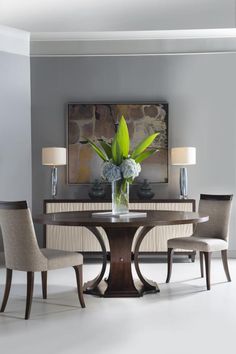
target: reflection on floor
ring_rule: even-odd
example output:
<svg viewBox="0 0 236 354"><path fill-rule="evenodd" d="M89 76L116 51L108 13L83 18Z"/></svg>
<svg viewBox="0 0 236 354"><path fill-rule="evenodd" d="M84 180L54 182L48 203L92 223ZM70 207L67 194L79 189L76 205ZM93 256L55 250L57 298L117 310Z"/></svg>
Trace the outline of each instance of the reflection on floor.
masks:
<svg viewBox="0 0 236 354"><path fill-rule="evenodd" d="M28 322L23 320L25 301L25 274L20 272L14 272L12 290L5 314L0 314L0 353L13 354L36 354L40 353L49 354L89 354L93 353L100 354L157 353L170 354L201 353L228 354L235 353L236 301L236 260L230 260L230 266L233 283L227 283L220 260L214 258L212 266L212 291L206 291L205 280L199 277L199 262L174 264L172 282L168 285L164 283L166 275L166 264L142 264L143 273L149 278L155 280L159 283L161 292L157 294L147 295L142 298L126 299L104 299L85 295L86 309L80 308L75 289L75 279L73 269L52 271L49 273L48 300L41 300L40 274L37 274L31 318ZM84 281L91 279L99 270L99 264L86 264L84 268ZM0 297L2 297L5 278L5 271L0 268Z"/></svg>

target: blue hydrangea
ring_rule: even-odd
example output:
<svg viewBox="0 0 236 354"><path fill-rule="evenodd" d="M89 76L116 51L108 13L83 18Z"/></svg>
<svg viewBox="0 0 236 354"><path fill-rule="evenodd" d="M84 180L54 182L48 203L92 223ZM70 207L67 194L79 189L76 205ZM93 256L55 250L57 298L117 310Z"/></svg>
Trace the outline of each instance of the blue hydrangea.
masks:
<svg viewBox="0 0 236 354"><path fill-rule="evenodd" d="M136 163L134 159L130 158L126 159L125 159L120 166L121 171L123 176L123 178L127 179L130 178L134 178L138 176L141 170L141 167L139 163Z"/></svg>
<svg viewBox="0 0 236 354"><path fill-rule="evenodd" d="M120 167L115 165L111 162L105 162L103 166L102 173L103 178L107 180L109 182L113 182L121 179L122 177Z"/></svg>

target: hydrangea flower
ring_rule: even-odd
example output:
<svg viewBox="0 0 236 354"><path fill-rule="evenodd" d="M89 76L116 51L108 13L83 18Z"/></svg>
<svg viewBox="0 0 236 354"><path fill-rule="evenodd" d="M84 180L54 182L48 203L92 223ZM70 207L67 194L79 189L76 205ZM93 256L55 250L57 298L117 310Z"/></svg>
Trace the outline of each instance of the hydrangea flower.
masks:
<svg viewBox="0 0 236 354"><path fill-rule="evenodd" d="M123 176L123 178L127 179L130 178L134 178L138 176L141 170L141 168L140 164L135 162L135 160L131 158L128 158L124 160L120 166L121 171Z"/></svg>
<svg viewBox="0 0 236 354"><path fill-rule="evenodd" d="M110 162L105 162L103 166L102 173L103 178L104 178L109 182L113 182L121 179L122 178L121 171L119 166L115 165L112 162L108 161Z"/></svg>

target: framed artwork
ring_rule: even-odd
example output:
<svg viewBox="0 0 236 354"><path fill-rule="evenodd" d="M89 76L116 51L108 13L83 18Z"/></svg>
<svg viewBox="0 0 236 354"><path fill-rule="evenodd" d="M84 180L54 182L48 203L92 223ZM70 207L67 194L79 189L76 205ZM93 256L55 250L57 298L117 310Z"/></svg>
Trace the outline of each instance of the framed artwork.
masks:
<svg viewBox="0 0 236 354"><path fill-rule="evenodd" d="M138 183L146 179L151 183L168 183L168 103L162 102L155 103L126 104L97 104L93 103L89 104L73 103L68 103L68 135L67 139L68 145L68 171L67 175L69 184L88 184L93 183L96 178L100 179L102 162L89 145L84 143L86 137L93 140L101 138L110 141L114 135L119 122L120 117L124 114L129 130L131 143L132 147L136 146L145 136L149 135L159 130L160 134L151 146L160 149L157 153L145 160L142 164L142 170L138 178L134 180Z"/></svg>

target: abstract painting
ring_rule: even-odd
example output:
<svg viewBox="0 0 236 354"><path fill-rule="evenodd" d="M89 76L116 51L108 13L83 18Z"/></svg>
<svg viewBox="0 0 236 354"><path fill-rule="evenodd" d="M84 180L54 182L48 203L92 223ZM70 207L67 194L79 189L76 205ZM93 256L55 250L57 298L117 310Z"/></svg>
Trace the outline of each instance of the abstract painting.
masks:
<svg viewBox="0 0 236 354"><path fill-rule="evenodd" d="M138 178L134 182L140 182L146 179L151 183L168 183L168 103L161 103L123 104L91 104L69 103L68 108L68 184L88 184L93 183L96 178L100 179L101 175L101 161L88 144L85 144L85 137L94 140L102 138L109 142L114 135L119 122L120 117L124 115L128 126L132 147L136 146L139 142L147 136L157 131L161 134L157 137L152 146L160 150L142 163L142 170Z"/></svg>

